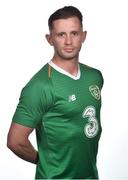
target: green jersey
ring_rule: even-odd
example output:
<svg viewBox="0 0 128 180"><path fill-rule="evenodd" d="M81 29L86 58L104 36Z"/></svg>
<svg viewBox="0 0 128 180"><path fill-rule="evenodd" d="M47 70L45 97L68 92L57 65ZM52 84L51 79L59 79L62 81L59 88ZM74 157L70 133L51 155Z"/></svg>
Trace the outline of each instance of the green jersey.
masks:
<svg viewBox="0 0 128 180"><path fill-rule="evenodd" d="M79 63L78 75L74 77L51 62L43 67L28 83L23 89L21 93L20 100L13 118L13 121L22 125L36 129L37 143L38 147L39 159L36 169L36 179L98 179L98 174L96 164L96 159L98 148L98 143L101 133L100 115L101 101L101 96L100 94L103 83L102 73L98 70Z"/></svg>

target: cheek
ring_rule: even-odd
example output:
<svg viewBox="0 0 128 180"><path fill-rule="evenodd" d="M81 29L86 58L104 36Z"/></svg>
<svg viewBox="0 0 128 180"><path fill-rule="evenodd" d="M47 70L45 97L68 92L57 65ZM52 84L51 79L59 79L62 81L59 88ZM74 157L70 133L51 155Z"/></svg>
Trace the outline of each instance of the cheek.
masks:
<svg viewBox="0 0 128 180"><path fill-rule="evenodd" d="M78 40L74 41L75 46L80 47L81 47L82 43L82 40L80 39L76 39Z"/></svg>
<svg viewBox="0 0 128 180"><path fill-rule="evenodd" d="M63 40L57 40L53 42L53 45L58 48L61 48L59 47L63 46L64 43Z"/></svg>
<svg viewBox="0 0 128 180"><path fill-rule="evenodd" d="M83 40L82 36L80 36L75 38L74 37L74 42L77 44L82 44Z"/></svg>
<svg viewBox="0 0 128 180"><path fill-rule="evenodd" d="M54 42L53 45L55 51L60 51L62 46L59 42Z"/></svg>

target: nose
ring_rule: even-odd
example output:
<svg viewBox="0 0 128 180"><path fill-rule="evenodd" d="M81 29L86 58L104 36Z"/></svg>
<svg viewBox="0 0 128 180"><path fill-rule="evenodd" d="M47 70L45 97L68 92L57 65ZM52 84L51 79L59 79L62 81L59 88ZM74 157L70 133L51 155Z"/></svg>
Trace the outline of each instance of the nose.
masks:
<svg viewBox="0 0 128 180"><path fill-rule="evenodd" d="M71 35L66 35L65 40L65 44L68 45L72 44L72 40Z"/></svg>

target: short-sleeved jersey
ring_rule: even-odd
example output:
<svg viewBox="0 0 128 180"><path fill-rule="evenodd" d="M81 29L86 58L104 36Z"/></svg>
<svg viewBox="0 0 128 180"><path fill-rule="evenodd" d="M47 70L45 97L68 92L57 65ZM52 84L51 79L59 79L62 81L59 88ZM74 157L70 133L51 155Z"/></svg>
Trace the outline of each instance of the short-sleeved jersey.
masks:
<svg viewBox="0 0 128 180"><path fill-rule="evenodd" d="M56 68L52 67L52 64L47 64L35 75L33 77L22 90L18 105L12 121L27 127L36 128L37 143L38 147L39 157L39 161L36 168L36 179L98 179L98 173L96 164L96 160L98 148L98 143L101 133L100 113L101 103L101 90L103 83L103 78L101 72L98 70L87 66L83 64L79 63L79 78L74 79L65 73L61 72Z"/></svg>

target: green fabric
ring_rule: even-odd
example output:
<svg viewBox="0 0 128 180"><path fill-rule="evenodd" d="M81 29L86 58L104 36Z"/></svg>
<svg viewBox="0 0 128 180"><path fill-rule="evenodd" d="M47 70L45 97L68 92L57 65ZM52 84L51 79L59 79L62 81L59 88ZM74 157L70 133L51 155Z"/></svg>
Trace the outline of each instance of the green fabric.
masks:
<svg viewBox="0 0 128 180"><path fill-rule="evenodd" d="M80 63L80 67L81 75L80 79L76 80L73 79L68 76L61 73L51 67L51 73L49 78L48 75L48 63L33 77L23 89L20 98L16 111L13 117L13 122L15 122L31 128L36 128L37 141L39 154L39 161L37 165L36 172L36 179L98 179L98 174L96 164L96 159L98 148L98 142L101 134L100 113L101 104L100 91L102 87L103 83L102 75L100 71L96 69L88 67Z"/></svg>

